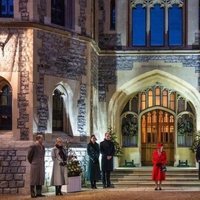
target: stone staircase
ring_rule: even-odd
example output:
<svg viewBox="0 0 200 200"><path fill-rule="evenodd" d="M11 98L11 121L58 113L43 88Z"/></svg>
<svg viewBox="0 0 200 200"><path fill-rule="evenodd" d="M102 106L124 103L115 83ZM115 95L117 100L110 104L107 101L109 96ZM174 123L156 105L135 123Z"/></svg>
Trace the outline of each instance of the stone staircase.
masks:
<svg viewBox="0 0 200 200"><path fill-rule="evenodd" d="M129 168L125 167L127 168L118 168L113 171L111 176L111 180L115 188L119 188L142 187L154 187L154 183L151 178L152 168L152 167ZM170 187L200 187L200 180L198 180L198 170L197 168L185 167L187 168L179 167L167 167L166 178L165 182L164 180L163 182L163 186Z"/></svg>

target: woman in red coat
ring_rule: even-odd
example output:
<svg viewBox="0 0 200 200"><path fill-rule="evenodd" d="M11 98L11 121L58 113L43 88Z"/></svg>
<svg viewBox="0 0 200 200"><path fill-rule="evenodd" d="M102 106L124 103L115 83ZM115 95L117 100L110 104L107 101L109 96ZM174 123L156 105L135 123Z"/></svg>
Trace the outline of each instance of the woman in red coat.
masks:
<svg viewBox="0 0 200 200"><path fill-rule="evenodd" d="M157 148L158 149L154 150L152 157L153 166L152 177L152 178L155 182L155 190L161 190L161 185L163 180L165 180L165 173L166 172L162 171L161 167L166 165L167 160L166 156L166 152L164 151L163 150L163 144L157 144Z"/></svg>

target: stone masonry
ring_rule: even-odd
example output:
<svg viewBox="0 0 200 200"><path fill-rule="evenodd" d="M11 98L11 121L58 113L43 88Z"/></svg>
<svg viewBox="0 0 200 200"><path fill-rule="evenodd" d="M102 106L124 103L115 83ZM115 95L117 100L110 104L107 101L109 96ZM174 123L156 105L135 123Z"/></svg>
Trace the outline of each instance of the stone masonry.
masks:
<svg viewBox="0 0 200 200"><path fill-rule="evenodd" d="M25 175L26 174L28 170L27 169L26 155L25 155L27 150L25 149L0 149L0 194L10 194L23 193L19 191L25 188Z"/></svg>

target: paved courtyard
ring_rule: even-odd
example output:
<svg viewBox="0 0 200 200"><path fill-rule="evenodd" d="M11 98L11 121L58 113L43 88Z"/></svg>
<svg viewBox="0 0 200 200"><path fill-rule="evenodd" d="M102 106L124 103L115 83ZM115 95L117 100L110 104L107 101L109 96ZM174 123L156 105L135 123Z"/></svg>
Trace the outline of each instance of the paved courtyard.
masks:
<svg viewBox="0 0 200 200"><path fill-rule="evenodd" d="M102 188L95 190L87 189L83 189L81 192L64 194L64 196L56 196L55 197L53 193L48 193L47 192L46 197L41 198L37 198L35 199L52 200L106 200L196 200L200 199L200 188L185 187L181 188L171 188L167 187L160 191L154 191L154 188L130 188L124 189L126 188L120 189L121 188L105 189L100 189ZM23 195L25 196L17 195L0 195L0 200L28 200L33 199L28 195Z"/></svg>

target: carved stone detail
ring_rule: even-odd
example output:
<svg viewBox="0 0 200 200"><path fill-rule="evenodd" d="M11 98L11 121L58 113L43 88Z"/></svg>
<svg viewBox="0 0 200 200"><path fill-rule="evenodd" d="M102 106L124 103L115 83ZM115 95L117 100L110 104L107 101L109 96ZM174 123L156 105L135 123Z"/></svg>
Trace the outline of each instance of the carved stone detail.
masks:
<svg viewBox="0 0 200 200"><path fill-rule="evenodd" d="M160 4L161 6L162 7L167 6L165 7L170 7L175 4L179 5L179 7L182 7L184 3L183 0L131 0L130 3L130 4L132 7L136 7L139 3L140 4L144 7L152 7L156 4Z"/></svg>

